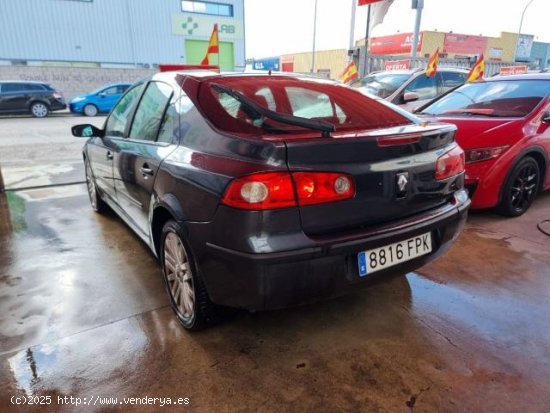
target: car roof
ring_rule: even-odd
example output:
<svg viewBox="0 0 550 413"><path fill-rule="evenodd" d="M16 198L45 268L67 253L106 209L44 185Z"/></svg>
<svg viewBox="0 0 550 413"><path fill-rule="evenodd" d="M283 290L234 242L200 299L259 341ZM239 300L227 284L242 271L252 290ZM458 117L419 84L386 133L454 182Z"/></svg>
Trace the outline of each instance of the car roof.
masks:
<svg viewBox="0 0 550 413"><path fill-rule="evenodd" d="M49 83L48 82L34 81L16 80L0 80L0 84L6 83L10 83L29 84L34 84L45 85L49 85Z"/></svg>
<svg viewBox="0 0 550 413"><path fill-rule="evenodd" d="M530 80L545 80L550 81L550 73L529 73L527 74L504 75L500 75L485 79L483 80L487 82L500 81L506 80L507 81Z"/></svg>
<svg viewBox="0 0 550 413"><path fill-rule="evenodd" d="M325 79L305 74L288 72L257 73L259 72L251 73L240 72L224 73L219 73L214 71L204 70L179 70L177 71L168 71L154 74L151 78L152 80L167 81L174 81L179 76L192 77L201 81L223 77L224 78L241 78L245 79L260 78L269 78L290 79L317 82L317 83L334 84L340 84L333 80Z"/></svg>
<svg viewBox="0 0 550 413"><path fill-rule="evenodd" d="M385 73L397 74L410 75L418 73L423 73L425 70L425 68L413 68L409 69L392 70L388 70L376 71L369 74L380 74ZM468 73L468 70L462 68L452 67L438 67L437 72L449 72L464 73Z"/></svg>

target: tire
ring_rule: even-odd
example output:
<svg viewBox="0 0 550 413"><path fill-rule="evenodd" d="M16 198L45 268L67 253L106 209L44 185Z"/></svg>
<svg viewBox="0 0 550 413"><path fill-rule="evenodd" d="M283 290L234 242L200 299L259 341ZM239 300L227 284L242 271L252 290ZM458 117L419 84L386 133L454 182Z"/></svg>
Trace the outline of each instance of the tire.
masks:
<svg viewBox="0 0 550 413"><path fill-rule="evenodd" d="M103 213L108 209L108 205L104 202L99 193L96 186L95 179L93 175L89 161L86 158L85 163L85 168L86 178L87 190L92 208L95 212L99 213Z"/></svg>
<svg viewBox="0 0 550 413"><path fill-rule="evenodd" d="M91 104L86 104L83 108L83 114L89 117L95 117L98 113L98 109L95 105Z"/></svg>
<svg viewBox="0 0 550 413"><path fill-rule="evenodd" d="M497 212L504 216L515 217L522 215L528 210L535 198L540 188L541 174L538 163L531 156L527 156L516 164L510 173L503 187L501 202L497 207Z"/></svg>
<svg viewBox="0 0 550 413"><path fill-rule="evenodd" d="M30 112L33 116L38 118L42 118L46 117L49 113L49 108L46 103L40 102L35 102L31 104L30 108Z"/></svg>
<svg viewBox="0 0 550 413"><path fill-rule="evenodd" d="M216 318L216 307L211 301L198 271L192 254L188 244L185 239L181 226L173 220L168 220L162 229L160 257L162 271L171 306L182 326L188 330L198 330L214 323Z"/></svg>

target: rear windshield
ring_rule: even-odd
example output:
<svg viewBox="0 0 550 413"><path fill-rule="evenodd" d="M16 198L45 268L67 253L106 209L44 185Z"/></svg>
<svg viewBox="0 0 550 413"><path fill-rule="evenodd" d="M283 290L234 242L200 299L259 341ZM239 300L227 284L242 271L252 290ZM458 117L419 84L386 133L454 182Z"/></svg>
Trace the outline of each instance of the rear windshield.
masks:
<svg viewBox="0 0 550 413"><path fill-rule="evenodd" d="M265 108L281 114L318 121L334 125L336 131L363 130L411 124L411 119L353 89L335 83L289 78L260 76L241 78L234 77L216 78L206 81L206 85L217 84L235 91ZM312 132L307 128L283 123L264 117L259 119L252 116L246 106L233 96L210 87L202 87L199 99L206 115L217 128L227 131L258 134Z"/></svg>
<svg viewBox="0 0 550 413"><path fill-rule="evenodd" d="M441 98L423 109L422 113L437 115L470 116L503 117L523 117L530 113L550 92L550 81L540 80L501 80L466 84Z"/></svg>

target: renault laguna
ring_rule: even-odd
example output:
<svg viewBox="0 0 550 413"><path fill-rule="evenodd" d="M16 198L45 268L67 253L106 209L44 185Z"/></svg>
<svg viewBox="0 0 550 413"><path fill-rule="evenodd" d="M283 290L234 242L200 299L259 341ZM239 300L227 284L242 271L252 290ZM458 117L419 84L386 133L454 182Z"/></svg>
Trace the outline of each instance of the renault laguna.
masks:
<svg viewBox="0 0 550 413"><path fill-rule="evenodd" d="M91 125L73 126L73 135L88 138L83 149L88 192L93 210L101 212L110 207L144 240L159 260L172 309L184 327L193 330L214 322L222 307L241 307L252 311L282 308L343 294L349 290L416 269L442 254L458 236L465 222L470 202L464 187L464 153L454 140L456 126L440 123L426 123L386 102L374 100L354 89L329 81L291 75L223 74L201 70L161 72L132 86L114 107L101 130Z"/></svg>

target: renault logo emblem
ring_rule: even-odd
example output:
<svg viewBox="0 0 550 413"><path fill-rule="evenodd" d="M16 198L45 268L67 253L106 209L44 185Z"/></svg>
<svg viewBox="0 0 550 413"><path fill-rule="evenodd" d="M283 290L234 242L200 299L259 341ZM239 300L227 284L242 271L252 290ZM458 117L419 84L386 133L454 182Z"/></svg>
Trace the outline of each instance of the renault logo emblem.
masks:
<svg viewBox="0 0 550 413"><path fill-rule="evenodd" d="M397 173L396 180L397 184L398 192L405 192L407 188L409 180L408 179L408 172Z"/></svg>

